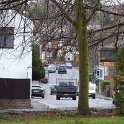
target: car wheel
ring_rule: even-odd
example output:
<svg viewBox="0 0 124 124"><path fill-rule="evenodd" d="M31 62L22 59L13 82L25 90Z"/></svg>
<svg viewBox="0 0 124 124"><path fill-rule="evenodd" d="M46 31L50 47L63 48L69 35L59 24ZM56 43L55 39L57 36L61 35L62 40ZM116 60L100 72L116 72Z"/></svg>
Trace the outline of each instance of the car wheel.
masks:
<svg viewBox="0 0 124 124"><path fill-rule="evenodd" d="M95 94L94 95L93 93L92 98L95 99Z"/></svg>
<svg viewBox="0 0 124 124"><path fill-rule="evenodd" d="M56 96L56 100L60 100L60 97L58 96Z"/></svg>

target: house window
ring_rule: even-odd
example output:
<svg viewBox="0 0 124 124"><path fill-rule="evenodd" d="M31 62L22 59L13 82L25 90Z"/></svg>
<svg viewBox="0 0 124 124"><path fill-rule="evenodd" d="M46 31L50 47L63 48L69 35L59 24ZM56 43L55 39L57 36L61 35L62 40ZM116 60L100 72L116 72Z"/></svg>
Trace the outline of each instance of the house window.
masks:
<svg viewBox="0 0 124 124"><path fill-rule="evenodd" d="M0 48L14 48L14 27L0 27Z"/></svg>

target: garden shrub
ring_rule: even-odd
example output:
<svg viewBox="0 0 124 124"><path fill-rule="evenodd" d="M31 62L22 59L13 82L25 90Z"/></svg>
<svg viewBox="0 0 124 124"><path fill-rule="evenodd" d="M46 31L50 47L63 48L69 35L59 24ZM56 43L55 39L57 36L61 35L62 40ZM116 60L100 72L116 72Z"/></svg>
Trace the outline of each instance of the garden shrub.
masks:
<svg viewBox="0 0 124 124"><path fill-rule="evenodd" d="M106 88L107 85L110 85L111 81L107 80L102 80L100 81L101 85L101 89L103 93L104 92Z"/></svg>
<svg viewBox="0 0 124 124"><path fill-rule="evenodd" d="M123 46L117 51L116 60L116 67L115 65L116 69L115 78L114 76L115 79L115 93L113 102L114 102L116 106L119 113L124 113L124 43Z"/></svg>

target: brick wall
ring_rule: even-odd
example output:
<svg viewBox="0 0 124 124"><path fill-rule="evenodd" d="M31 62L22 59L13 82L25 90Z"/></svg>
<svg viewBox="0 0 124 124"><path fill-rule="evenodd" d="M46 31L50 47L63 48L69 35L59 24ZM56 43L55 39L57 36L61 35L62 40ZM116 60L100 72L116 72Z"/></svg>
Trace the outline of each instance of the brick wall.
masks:
<svg viewBox="0 0 124 124"><path fill-rule="evenodd" d="M31 100L29 99L0 99L0 109L21 109L30 108L31 106Z"/></svg>

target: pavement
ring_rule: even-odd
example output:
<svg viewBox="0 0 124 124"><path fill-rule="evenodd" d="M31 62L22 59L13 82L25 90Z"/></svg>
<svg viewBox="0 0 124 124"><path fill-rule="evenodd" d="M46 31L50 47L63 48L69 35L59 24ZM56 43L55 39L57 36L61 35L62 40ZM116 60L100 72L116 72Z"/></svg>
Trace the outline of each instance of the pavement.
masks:
<svg viewBox="0 0 124 124"><path fill-rule="evenodd" d="M29 108L25 109L4 109L0 110L0 113L17 113L32 112L46 112L55 110L55 108L51 109L51 107L50 109L48 105L41 103L40 103L35 99L31 99L31 105L33 105ZM64 110L69 111L72 110L70 111L74 110L77 110L77 107L65 107L62 109L58 109L60 110ZM108 100L112 100L112 98L108 97L106 97L102 95L97 94L96 98L98 98Z"/></svg>
<svg viewBox="0 0 124 124"><path fill-rule="evenodd" d="M112 98L110 97L108 97L98 94L97 93L96 98L107 100L112 100Z"/></svg>
<svg viewBox="0 0 124 124"><path fill-rule="evenodd" d="M47 105L40 103L35 100L32 99L31 101L31 105L33 105L29 108L23 109L2 109L1 108L0 113L18 113L31 112L45 112L50 111L49 107Z"/></svg>

